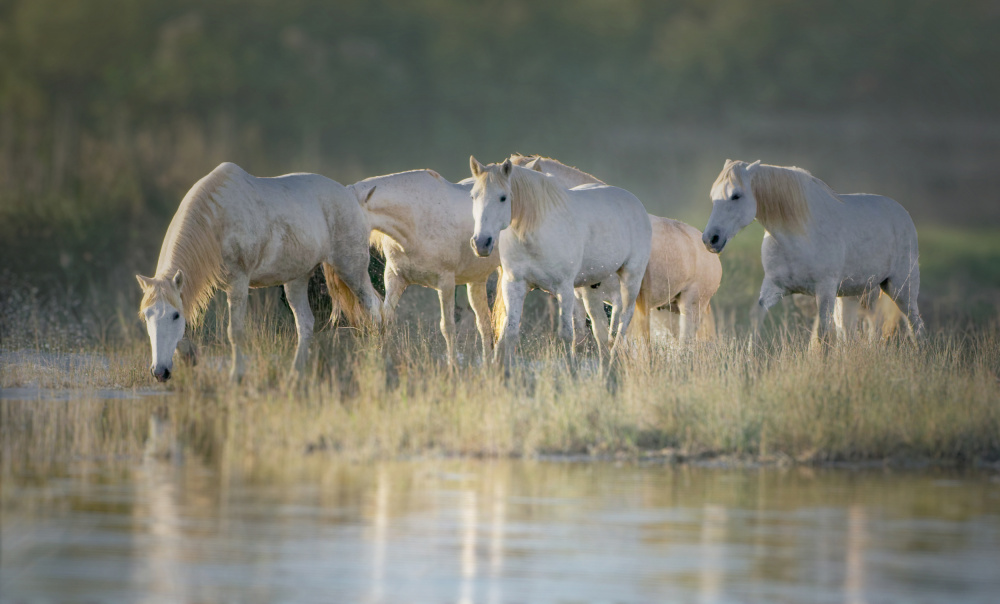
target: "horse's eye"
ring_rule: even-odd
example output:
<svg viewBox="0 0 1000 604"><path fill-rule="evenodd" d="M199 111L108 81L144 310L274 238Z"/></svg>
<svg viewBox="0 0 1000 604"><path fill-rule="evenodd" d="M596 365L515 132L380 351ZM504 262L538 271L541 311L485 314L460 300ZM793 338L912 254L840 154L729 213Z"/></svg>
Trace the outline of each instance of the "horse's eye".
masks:
<svg viewBox="0 0 1000 604"><path fill-rule="evenodd" d="M175 321L179 319L180 317L179 312L175 312L173 315L173 320Z"/></svg>
<svg viewBox="0 0 1000 604"><path fill-rule="evenodd" d="M500 202L504 202L507 200L507 196L506 195L502 195L500 198Z"/></svg>
<svg viewBox="0 0 1000 604"><path fill-rule="evenodd" d="M732 196L732 200L737 200L741 198L741 194L739 193L734 193Z"/></svg>

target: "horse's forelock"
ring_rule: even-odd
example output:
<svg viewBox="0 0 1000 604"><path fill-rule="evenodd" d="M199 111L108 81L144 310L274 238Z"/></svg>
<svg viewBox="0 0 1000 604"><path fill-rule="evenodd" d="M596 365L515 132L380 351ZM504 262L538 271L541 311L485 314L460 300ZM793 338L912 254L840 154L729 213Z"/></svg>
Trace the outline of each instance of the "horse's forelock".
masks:
<svg viewBox="0 0 1000 604"><path fill-rule="evenodd" d="M150 285L143 290L143 296L140 303L139 313L142 318L145 311L159 300L163 300L179 310L184 311L182 300L176 288L173 284L171 280L162 278L155 278L150 280Z"/></svg>

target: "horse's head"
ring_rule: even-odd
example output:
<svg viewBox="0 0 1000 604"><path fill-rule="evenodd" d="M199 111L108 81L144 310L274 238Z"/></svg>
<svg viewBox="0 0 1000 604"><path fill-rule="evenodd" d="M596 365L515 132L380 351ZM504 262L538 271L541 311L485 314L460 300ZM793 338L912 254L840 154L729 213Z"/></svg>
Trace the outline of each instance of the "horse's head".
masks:
<svg viewBox="0 0 1000 604"><path fill-rule="evenodd" d="M757 204L750 184L754 173L760 165L759 160L751 164L727 160L722 171L712 187L710 194L713 204L713 208L702 238L704 244L710 252L720 253L729 240L754 220L757 210Z"/></svg>
<svg viewBox="0 0 1000 604"><path fill-rule="evenodd" d="M508 158L501 164L491 164L486 167L470 155L470 168L475 181L471 193L473 201L473 214L475 226L470 245L478 256L485 257L491 254L502 230L511 225L511 209L512 187L510 176L514 166Z"/></svg>
<svg viewBox="0 0 1000 604"><path fill-rule="evenodd" d="M163 382L170 378L173 365L173 355L184 334L186 323L183 306L181 299L183 288L183 273L179 271L171 278L149 278L139 275L135 275L144 294L140 308L140 316L144 319L151 344L152 356L150 371L158 381Z"/></svg>

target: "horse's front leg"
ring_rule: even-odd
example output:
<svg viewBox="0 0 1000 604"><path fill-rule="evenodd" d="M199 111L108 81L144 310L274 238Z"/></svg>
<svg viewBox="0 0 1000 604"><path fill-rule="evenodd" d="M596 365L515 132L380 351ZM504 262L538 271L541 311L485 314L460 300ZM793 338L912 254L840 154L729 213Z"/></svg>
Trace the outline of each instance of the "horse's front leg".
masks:
<svg viewBox="0 0 1000 604"><path fill-rule="evenodd" d="M293 373L301 375L308 357L308 351L314 328L314 317L309 304L308 295L309 274L304 277L284 283L285 296L294 316L298 341L292 368Z"/></svg>
<svg viewBox="0 0 1000 604"><path fill-rule="evenodd" d="M503 363L505 374L509 375L510 370L519 337L519 327L524 301L527 291L527 286L524 281L504 278L499 284L503 305L502 329L494 351L494 361ZM504 277L510 274L505 271Z"/></svg>
<svg viewBox="0 0 1000 604"><path fill-rule="evenodd" d="M810 349L814 348L821 343L829 343L836 338L836 331L834 321L834 313L837 301L837 283L824 283L816 287L817 313L814 332L810 342Z"/></svg>
<svg viewBox="0 0 1000 604"><path fill-rule="evenodd" d="M771 307L778 303L784 295L784 290L776 285L765 274L758 301L750 310L749 315L751 331L749 342L751 349L760 339L760 333L764 318Z"/></svg>
<svg viewBox="0 0 1000 604"><path fill-rule="evenodd" d="M246 370L246 362L242 350L245 332L244 327L249 286L249 278L244 275L232 279L227 290L227 298L229 309L229 324L226 332L232 348L232 359L230 375L230 379L235 382L240 382Z"/></svg>
<svg viewBox="0 0 1000 604"><path fill-rule="evenodd" d="M454 371L456 365L456 359L454 347L456 330L454 313L455 309L455 282L453 274L439 278L437 290L441 312L440 328L446 343L446 351L449 368Z"/></svg>
<svg viewBox="0 0 1000 604"><path fill-rule="evenodd" d="M382 320L383 324L391 323L395 317L395 311L401 297L405 291L409 284L404 278L395 271L391 265L387 265L383 276L385 289L385 296L382 307Z"/></svg>
<svg viewBox="0 0 1000 604"><path fill-rule="evenodd" d="M490 309L488 304L487 287L486 281L467 284L467 296L471 307L476 317L477 329L481 338L482 348L482 362L486 363L493 348L493 334Z"/></svg>

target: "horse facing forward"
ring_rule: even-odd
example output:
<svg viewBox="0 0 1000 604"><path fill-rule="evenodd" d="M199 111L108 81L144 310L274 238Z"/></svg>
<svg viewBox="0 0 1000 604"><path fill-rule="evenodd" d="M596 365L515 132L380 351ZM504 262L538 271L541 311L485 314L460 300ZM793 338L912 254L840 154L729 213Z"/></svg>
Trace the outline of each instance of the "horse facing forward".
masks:
<svg viewBox="0 0 1000 604"><path fill-rule="evenodd" d="M623 310L612 354L626 336L650 254L651 227L643 205L635 196L625 190L604 185L590 185L567 190L553 178L537 171L514 165L509 158L501 164L483 165L470 156L470 168L475 181L472 191L475 228L470 244L479 256L489 256L498 246L501 263L500 291L494 307L494 325L500 327L494 355L509 368L519 333L520 315L528 288L540 288L558 297L560 312L558 333L573 355L575 288L589 288L613 275L618 277ZM607 344L594 333L601 354Z"/></svg>
<svg viewBox="0 0 1000 604"><path fill-rule="evenodd" d="M864 194L837 194L827 185L803 169L727 160L711 190L713 209L703 235L703 243L712 252L719 253L736 233L756 218L766 230L761 251L764 276L758 304L763 313L788 293L815 295L818 309L813 342L826 339L832 333L835 302L838 296L861 296L863 301L875 301L879 287L889 296L906 316L911 337L922 334L924 327L918 308L919 275L917 233L909 214L895 201L883 196Z"/></svg>
<svg viewBox="0 0 1000 604"><path fill-rule="evenodd" d="M238 381L245 373L245 360L241 349L249 288L284 285L285 295L294 315L298 342L292 369L299 373L304 367L315 322L308 301L308 282L315 268L322 263L330 292L334 298L334 319L343 311L350 322L380 321L380 301L367 273L369 225L356 197L340 184L317 174L293 174L272 178L255 178L233 163L223 163L195 184L181 202L164 237L154 278L136 275L143 292L139 313L145 322L152 348L151 374L162 383L171 377L173 355L188 323L196 324L217 288L226 291L230 313L228 335L232 348L231 378ZM348 302L340 308L336 302Z"/></svg>
<svg viewBox="0 0 1000 604"><path fill-rule="evenodd" d="M683 222L650 214L649 219L652 227L651 254L643 279L634 319L633 332L637 337L648 338L650 330L649 312L654 308L665 307L680 316L678 339L685 341L695 337L704 319L711 319L710 300L721 284L722 268L717 255L709 253L701 242L702 232ZM594 176L551 158L533 156L511 155L511 161L515 164L549 174L567 188L590 184L606 184ZM618 280L613 276L601 283L596 292L588 294L612 305L611 329L615 329L620 308Z"/></svg>

